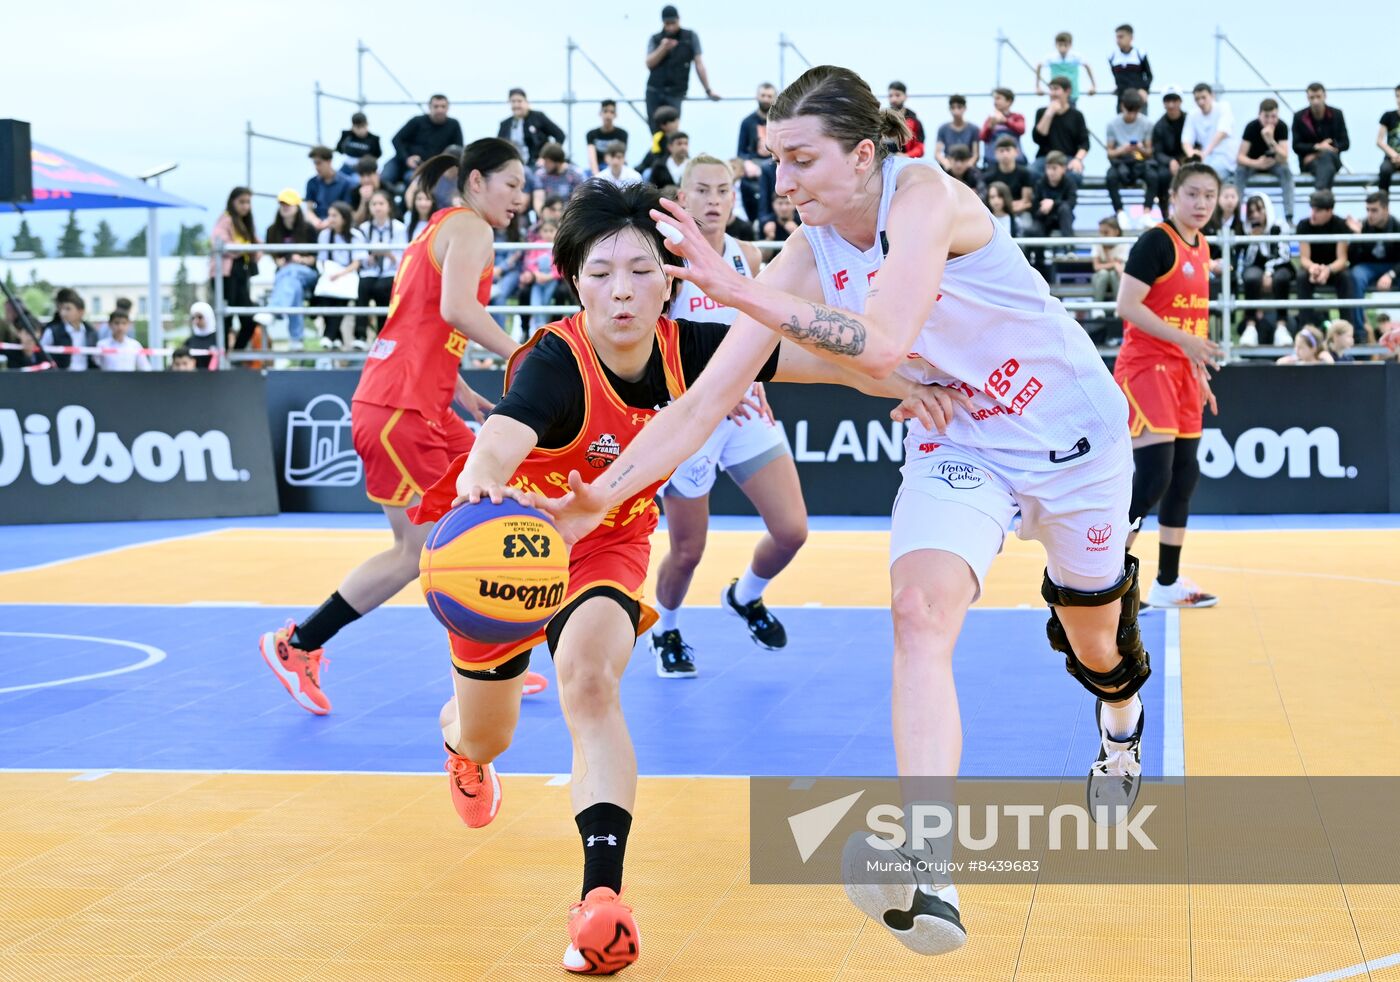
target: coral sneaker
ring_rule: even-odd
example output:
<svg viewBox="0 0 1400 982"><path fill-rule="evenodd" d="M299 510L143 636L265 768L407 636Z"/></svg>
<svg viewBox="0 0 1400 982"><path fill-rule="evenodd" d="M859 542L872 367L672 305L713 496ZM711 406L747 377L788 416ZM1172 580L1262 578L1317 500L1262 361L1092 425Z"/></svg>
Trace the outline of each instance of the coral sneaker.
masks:
<svg viewBox="0 0 1400 982"><path fill-rule="evenodd" d="M493 820L499 810L502 794L498 776L493 764L479 765L447 748L448 756L444 769L449 774L450 794L454 809L465 824L473 828L482 828Z"/></svg>
<svg viewBox="0 0 1400 982"><path fill-rule="evenodd" d="M568 926L571 942L563 957L563 967L573 973L603 975L615 973L636 961L639 955L640 940L632 909L619 901L619 895L606 887L596 887L588 893L584 900L571 905Z"/></svg>
<svg viewBox="0 0 1400 982"><path fill-rule="evenodd" d="M532 671L527 671L524 678L522 694L526 696L534 695L544 691L548 686L548 679L541 675Z"/></svg>
<svg viewBox="0 0 1400 982"><path fill-rule="evenodd" d="M298 704L313 714L326 716L331 710L331 702L320 687L319 674L322 663L329 664L331 659L324 656L322 648L307 652L290 644L290 639L297 626L290 621L285 627L275 632L263 633L258 646L264 661Z"/></svg>

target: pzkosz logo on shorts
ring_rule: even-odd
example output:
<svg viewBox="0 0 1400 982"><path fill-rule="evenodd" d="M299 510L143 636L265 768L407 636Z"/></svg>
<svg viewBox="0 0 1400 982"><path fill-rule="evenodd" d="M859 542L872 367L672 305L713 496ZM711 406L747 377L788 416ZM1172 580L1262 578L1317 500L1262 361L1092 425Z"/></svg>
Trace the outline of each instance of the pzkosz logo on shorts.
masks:
<svg viewBox="0 0 1400 982"><path fill-rule="evenodd" d="M613 434L605 433L589 444L585 454L585 458L589 465L596 469L602 469L616 459L621 454L621 448L617 439Z"/></svg>
<svg viewBox="0 0 1400 982"><path fill-rule="evenodd" d="M1086 535L1090 544L1085 550L1094 552L1107 551L1107 543L1112 535L1112 526L1108 522L1100 525L1089 526Z"/></svg>
<svg viewBox="0 0 1400 982"><path fill-rule="evenodd" d="M935 467L932 475L935 479L943 481L955 489L974 489L984 485L986 478L985 473L979 468L967 462L953 460L941 462Z"/></svg>

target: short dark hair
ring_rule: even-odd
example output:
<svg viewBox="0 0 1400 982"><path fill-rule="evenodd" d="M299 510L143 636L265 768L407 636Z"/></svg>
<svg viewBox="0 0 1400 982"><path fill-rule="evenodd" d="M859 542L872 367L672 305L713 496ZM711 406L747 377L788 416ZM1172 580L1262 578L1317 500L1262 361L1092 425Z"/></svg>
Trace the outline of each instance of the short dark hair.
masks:
<svg viewBox="0 0 1400 982"><path fill-rule="evenodd" d="M1389 207L1389 196L1387 192L1377 190L1366 195L1365 204L1380 204Z"/></svg>
<svg viewBox="0 0 1400 982"><path fill-rule="evenodd" d="M1061 31L1055 35L1054 41L1058 44L1063 41L1068 44L1072 44L1072 34L1067 31Z"/></svg>
<svg viewBox="0 0 1400 982"><path fill-rule="evenodd" d="M323 145L316 145L311 148L308 157L314 160L322 160L329 161L333 159L333 152L330 148Z"/></svg>
<svg viewBox="0 0 1400 982"><path fill-rule="evenodd" d="M1054 150L1048 153L1045 158L1045 166L1059 166L1063 167L1067 166L1068 158L1062 151Z"/></svg>
<svg viewBox="0 0 1400 982"><path fill-rule="evenodd" d="M1313 191L1309 197L1309 203L1311 207L1321 210L1333 210L1335 207L1335 195L1331 190L1327 189Z"/></svg>
<svg viewBox="0 0 1400 982"><path fill-rule="evenodd" d="M1144 105L1144 101L1138 91L1134 89L1129 89L1124 91L1120 98L1121 105L1124 110L1140 111Z"/></svg>
<svg viewBox="0 0 1400 982"><path fill-rule="evenodd" d="M654 112L652 120L654 127L659 128L669 123L678 121L680 118L680 112L674 107L667 105L662 105Z"/></svg>
<svg viewBox="0 0 1400 982"><path fill-rule="evenodd" d="M116 321L123 321L130 322L130 315L126 310L116 309L109 315L108 320L109 323Z"/></svg>
<svg viewBox="0 0 1400 982"><path fill-rule="evenodd" d="M357 174L362 176L377 173L378 170L377 161L373 156L368 155L364 155L355 163L355 170Z"/></svg>
<svg viewBox="0 0 1400 982"><path fill-rule="evenodd" d="M547 209L556 206L567 206L567 201L565 197L557 194L546 196L541 206L542 209Z"/></svg>
<svg viewBox="0 0 1400 982"><path fill-rule="evenodd" d="M1278 102L1272 98L1264 98L1259 105L1259 113L1277 111L1279 107Z"/></svg>
<svg viewBox="0 0 1400 982"><path fill-rule="evenodd" d="M133 302L130 298L122 297L118 297L115 302L115 307L129 312L134 306Z"/></svg>
<svg viewBox="0 0 1400 982"><path fill-rule="evenodd" d="M1320 82L1315 82L1308 84L1306 91L1310 93L1318 91L1326 92L1325 86Z"/></svg>
<svg viewBox="0 0 1400 982"><path fill-rule="evenodd" d="M1213 88L1207 82L1199 82L1192 88L1193 95L1202 91L1213 94Z"/></svg>
<svg viewBox="0 0 1400 982"><path fill-rule="evenodd" d="M352 125L367 125L367 116L362 112L355 112L351 118Z"/></svg>
<svg viewBox="0 0 1400 982"><path fill-rule="evenodd" d="M907 86L901 81L896 80L891 82L886 88L890 90L895 90L907 94Z"/></svg>
<svg viewBox="0 0 1400 982"><path fill-rule="evenodd" d="M627 145L621 141L617 140L613 140L606 145L604 149L604 158L619 154L626 155Z"/></svg>
<svg viewBox="0 0 1400 982"><path fill-rule="evenodd" d="M1008 101L1008 104L1014 103L1015 97L1015 91L1007 87L997 87L993 89L993 95L1000 95Z"/></svg>
<svg viewBox="0 0 1400 982"><path fill-rule="evenodd" d="M515 87L509 90L508 94L508 98L510 97L519 96L523 98L529 98L523 88Z"/></svg>
<svg viewBox="0 0 1400 982"><path fill-rule="evenodd" d="M185 358L194 359L194 355L188 345L183 344L173 350L171 357L172 361L176 359Z"/></svg>
<svg viewBox="0 0 1400 982"><path fill-rule="evenodd" d="M688 142L690 138L687 133L678 130L678 131L670 135L668 145L677 141L678 140L684 140Z"/></svg>
<svg viewBox="0 0 1400 982"><path fill-rule="evenodd" d="M429 97L429 104L433 101L440 100L447 102L451 102L445 94L435 93Z"/></svg>
<svg viewBox="0 0 1400 982"><path fill-rule="evenodd" d="M653 245L659 261L665 263L669 254L665 249L663 238L649 212L660 207L660 195L656 187L648 183L639 183L620 188L608 181L589 181L583 183L573 193L568 208L560 222L553 246L554 261L567 283L576 281L591 250L596 243L629 228L634 229Z"/></svg>
<svg viewBox="0 0 1400 982"><path fill-rule="evenodd" d="M1115 29L1115 32L1125 32L1132 36L1135 32L1131 24L1127 23L1119 24Z"/></svg>
<svg viewBox="0 0 1400 982"><path fill-rule="evenodd" d="M997 139L994 145L994 149L1008 148L1017 149L1018 145L1016 139L1008 134L1004 134Z"/></svg>
<svg viewBox="0 0 1400 982"><path fill-rule="evenodd" d="M561 163L565 162L567 158L563 148L558 142L550 141L545 144L541 149L539 155L541 159L557 163Z"/></svg>
<svg viewBox="0 0 1400 982"><path fill-rule="evenodd" d="M85 309L85 304L81 296L74 289L65 287L57 290L54 299L56 307L65 303L70 303L76 306L80 309Z"/></svg>
<svg viewBox="0 0 1400 982"><path fill-rule="evenodd" d="M1050 88L1058 88L1067 91L1073 91L1073 84L1067 76L1057 75L1050 80L1048 84Z"/></svg>
<svg viewBox="0 0 1400 982"><path fill-rule="evenodd" d="M960 94L955 94L949 97L949 107L960 106L966 108L967 102L966 97Z"/></svg>
<svg viewBox="0 0 1400 982"><path fill-rule="evenodd" d="M610 107L616 110L617 104L615 99L603 99L600 103L600 109L605 109Z"/></svg>
<svg viewBox="0 0 1400 982"><path fill-rule="evenodd" d="M959 161L970 160L972 156L970 148L964 144L956 144L948 149L947 155L950 160L955 160Z"/></svg>

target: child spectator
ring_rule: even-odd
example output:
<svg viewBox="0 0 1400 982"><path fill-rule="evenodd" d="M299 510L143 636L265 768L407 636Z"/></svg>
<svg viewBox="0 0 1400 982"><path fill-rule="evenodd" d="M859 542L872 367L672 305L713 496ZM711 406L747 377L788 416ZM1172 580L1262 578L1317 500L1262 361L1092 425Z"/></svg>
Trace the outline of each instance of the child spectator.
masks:
<svg viewBox="0 0 1400 982"><path fill-rule="evenodd" d="M1120 243L1115 245L1095 244L1092 253L1092 280L1093 300L1102 302L1116 297L1130 249L1128 245ZM1107 216L1099 220L1098 230L1101 237L1122 237L1122 230L1114 216ZM1136 94L1131 90L1125 96Z"/></svg>
<svg viewBox="0 0 1400 982"><path fill-rule="evenodd" d="M367 118L363 112L357 112L352 115L350 129L342 131L334 149L345 157L339 170L350 177L357 173L357 166L366 156L373 161L376 169L382 150L379 136L369 131Z"/></svg>
<svg viewBox="0 0 1400 982"><path fill-rule="evenodd" d="M654 165L648 175L648 180L657 187L679 186L688 154L689 138L687 134L678 131L671 134L667 143L667 154L665 158Z"/></svg>
<svg viewBox="0 0 1400 982"><path fill-rule="evenodd" d="M800 219L795 208L786 196L776 196L772 203L774 217L763 223L763 240L768 241L786 241L801 225Z"/></svg>
<svg viewBox="0 0 1400 982"><path fill-rule="evenodd" d="M1033 236L1072 236L1074 232L1074 211L1077 201L1077 194L1073 182L1068 179L1066 156L1058 151L1051 151L1045 158L1044 175L1034 183L1031 227Z"/></svg>
<svg viewBox="0 0 1400 982"><path fill-rule="evenodd" d="M1120 96L1121 113L1109 121L1106 132L1106 152L1110 162L1105 183L1120 227L1129 225L1120 189L1144 183L1148 191L1145 201L1144 212L1151 204L1151 199L1159 185L1152 160L1151 125L1141 113L1144 103L1139 91L1134 88L1126 91ZM1154 169L1149 179L1149 167Z"/></svg>
<svg viewBox="0 0 1400 982"><path fill-rule="evenodd" d="M1235 260L1235 275L1242 284L1245 301L1259 300L1266 291L1276 300L1287 300L1295 276L1291 261L1291 251L1288 242L1250 243L1242 246ZM1246 221L1249 235L1280 235L1283 231L1273 220L1272 203L1266 195L1257 193L1249 196L1246 203ZM1246 344L1245 334L1253 334L1257 337L1256 320L1263 325L1274 319L1272 310L1263 312L1265 316L1257 316L1258 311L1246 309L1244 313L1244 327L1241 333L1241 344ZM1273 344L1280 346L1289 345L1293 340L1286 326L1287 310L1279 310L1277 314Z"/></svg>
<svg viewBox="0 0 1400 982"><path fill-rule="evenodd" d="M993 180L987 187L986 201L989 209L994 219L1008 234L1014 238L1018 231L1015 216L1011 213L1012 195L1006 182Z"/></svg>
<svg viewBox="0 0 1400 982"><path fill-rule="evenodd" d="M597 175L599 179L607 181L619 187L642 182L642 176L636 171L625 164L626 145L618 140L607 145L604 152L604 167Z"/></svg>
<svg viewBox="0 0 1400 982"><path fill-rule="evenodd" d="M558 225L553 221L546 220L541 222L536 232L543 247L525 252L524 267L520 279L521 285L530 287L530 305L535 306L545 306L553 304L559 277L558 270L554 265L552 245ZM552 315L536 314L529 318L532 332L535 326L547 323L552 319Z"/></svg>
<svg viewBox="0 0 1400 982"><path fill-rule="evenodd" d="M539 154L540 163L535 172L535 188L533 192L533 208L538 214L546 198L558 197L566 201L585 178L580 169L569 163L562 145L552 142L544 145Z"/></svg>
<svg viewBox="0 0 1400 982"><path fill-rule="evenodd" d="M1043 84L1046 80L1052 81L1057 77L1064 77L1068 83L1068 98L1070 106L1076 104L1080 94L1080 73L1081 69L1089 76L1089 95L1096 95L1096 85L1092 70L1072 49L1072 35L1068 32L1059 32L1054 39L1055 51L1035 67L1036 83L1036 95L1046 94Z"/></svg>
<svg viewBox="0 0 1400 982"><path fill-rule="evenodd" d="M173 351L168 370L176 372L195 372L198 368L196 359L188 347L181 345Z"/></svg>
<svg viewBox="0 0 1400 982"><path fill-rule="evenodd" d="M1224 182L1234 173L1240 142L1234 131L1235 123L1229 103L1216 99L1210 84L1200 82L1193 89L1193 97L1199 111L1187 117L1183 130L1183 143L1187 158L1201 160L1213 168Z"/></svg>
<svg viewBox="0 0 1400 982"><path fill-rule="evenodd" d="M1044 174L1047 155L1052 152L1058 152L1066 159L1068 178L1077 188L1083 177L1083 161L1089 150L1089 134L1083 114L1073 106L1070 100L1070 81L1063 76L1056 76L1049 85L1049 104L1037 110L1032 137L1038 148L1036 157L1031 166L1032 175L1039 177Z"/></svg>
<svg viewBox="0 0 1400 982"><path fill-rule="evenodd" d="M1015 162L1026 164L1025 154L1021 151L1020 139L1025 133L1026 126L1024 115L1010 110L1016 96L1010 88L998 87L992 92L993 110L985 119L979 132L979 139L983 147L983 170L990 170L996 166L995 148L1003 137L1011 138L1016 151Z"/></svg>
<svg viewBox="0 0 1400 982"><path fill-rule="evenodd" d="M1282 365L1306 365L1333 364L1333 356L1325 349L1325 339L1321 331L1315 326L1309 324L1302 327L1294 340L1294 353L1278 358L1276 363Z"/></svg>
<svg viewBox="0 0 1400 982"><path fill-rule="evenodd" d="M217 330L211 305L200 300L192 304L189 311L190 327L191 332L185 347L186 352L191 354L199 371L209 370L215 365L213 353L217 346Z"/></svg>
<svg viewBox="0 0 1400 982"><path fill-rule="evenodd" d="M1008 188L1011 214L1018 215L1031 212L1033 204L1033 192L1034 180L1028 167L1017 161L1019 151L1016 141L1011 136L1003 136L998 139L995 151L995 167L984 174L987 182L1003 182Z"/></svg>
<svg viewBox="0 0 1400 982"><path fill-rule="evenodd" d="M318 231L325 227L330 205L335 202L343 202L351 206L356 185L349 177L332 167L333 150L324 146L314 146L307 156L312 160L315 173L308 181L303 197L313 212L312 224Z"/></svg>
<svg viewBox="0 0 1400 982"><path fill-rule="evenodd" d="M101 368L106 371L151 371L150 362L139 341L129 335L131 325L129 314L119 310L112 313L108 322L110 337L102 342Z"/></svg>
<svg viewBox="0 0 1400 982"><path fill-rule="evenodd" d="M1341 300L1355 297L1354 285L1348 271L1349 259L1345 242L1315 242L1299 241L1299 264L1302 275L1298 279L1298 295L1301 300L1312 300L1318 287L1331 287ZM1299 236L1318 235L1345 235L1350 231L1346 221L1335 214L1335 198L1332 190L1316 190L1309 197L1310 216L1298 223L1296 231Z"/></svg>
<svg viewBox="0 0 1400 982"><path fill-rule="evenodd" d="M415 185L415 189L412 194L411 208L406 226L406 232L410 242L414 240L427 226L428 221L436 210L434 199L430 193Z"/></svg>
<svg viewBox="0 0 1400 982"><path fill-rule="evenodd" d="M56 315L41 334L40 343L44 348L57 347L97 347L102 338L98 330L84 320L85 302L78 293L70 288L60 288L55 295ZM100 370L102 366L99 355L73 354L50 352L56 369L72 371Z"/></svg>
<svg viewBox="0 0 1400 982"><path fill-rule="evenodd" d="M391 299L393 283L399 267L402 247L408 242L405 225L394 217L392 199L388 191L381 189L373 193L367 201L370 218L357 228L367 247L361 255L357 304L363 306L388 307ZM358 315L356 319L354 348L366 351L370 320L369 315ZM382 328L382 321L376 320L375 328L376 332Z"/></svg>
<svg viewBox="0 0 1400 982"><path fill-rule="evenodd" d="M1350 144L1344 116L1341 110L1328 106L1326 88L1319 82L1313 82L1307 87L1308 108L1295 113L1293 120L1293 148L1300 160L1300 172L1314 173L1316 189L1330 189L1341 166L1340 154L1349 148Z"/></svg>
<svg viewBox="0 0 1400 982"><path fill-rule="evenodd" d="M985 200L985 183L982 173L973 166L974 157L968 146L959 143L949 150L947 160L947 170L950 175L963 183L977 194L979 198Z"/></svg>
<svg viewBox="0 0 1400 982"><path fill-rule="evenodd" d="M628 139L627 131L615 125L617 110L616 100L606 99L600 103L600 126L588 131L586 135L589 170L590 174L600 174L609 148L613 143L620 143L625 154Z"/></svg>
<svg viewBox="0 0 1400 982"><path fill-rule="evenodd" d="M382 179L377 170L376 163L372 158L364 157L355 166L357 184L350 203L357 225L369 219L368 202L371 195L383 186Z"/></svg>
<svg viewBox="0 0 1400 982"><path fill-rule="evenodd" d="M1395 173L1400 170L1400 86L1395 86L1394 95L1397 109L1385 112L1380 116L1376 145L1384 153L1379 168L1379 187L1382 192L1388 194Z"/></svg>
<svg viewBox="0 0 1400 982"><path fill-rule="evenodd" d="M647 174L658 163L667 157L669 139L679 130L680 112L673 107L664 105L657 109L652 118L652 138L647 151L637 168L640 173Z"/></svg>
<svg viewBox="0 0 1400 982"><path fill-rule="evenodd" d="M950 148L960 145L968 147L971 161L975 162L979 156L980 146L979 130L965 120L966 100L964 96L955 94L949 98L951 121L940 126L936 134L935 157L944 169L950 169L948 162Z"/></svg>
<svg viewBox="0 0 1400 982"><path fill-rule="evenodd" d="M318 278L316 252L309 251L305 253L272 253L277 269L268 305L277 308L301 307L313 289ZM266 231L266 241L271 244L308 244L317 241L317 233L307 219L302 207L302 198L292 189L284 189L278 196L278 215ZM299 348L303 345L304 319L302 314L287 315L287 332L293 348Z"/></svg>
<svg viewBox="0 0 1400 982"><path fill-rule="evenodd" d="M925 152L925 132L921 122L912 109L907 106L907 86L901 81L893 81L888 85L887 95L890 108L902 112L911 134L910 139L897 151L909 157L922 157Z"/></svg>
<svg viewBox="0 0 1400 982"><path fill-rule="evenodd" d="M1330 322L1327 327L1326 342L1326 350L1336 363L1356 362L1357 358L1351 351L1355 344L1355 337L1353 325L1346 319L1339 318Z"/></svg>
<svg viewBox="0 0 1400 982"><path fill-rule="evenodd" d="M1129 23L1119 24L1115 31L1116 49L1108 58L1114 81L1118 112L1123 110L1123 95L1129 91L1137 91L1142 104L1146 105L1153 75L1146 55L1134 44L1134 29Z"/></svg>
<svg viewBox="0 0 1400 982"><path fill-rule="evenodd" d="M250 283L260 255L246 252L234 253L224 252L218 265L213 254L210 259L210 296L214 296L213 279L221 276L224 304L231 306L252 306ZM212 244L253 244L259 241L254 229L251 207L252 191L245 187L234 187L229 194L225 210L216 222L210 236ZM226 315L223 321L227 347L241 350L251 342L256 323L251 317L244 315ZM341 181L346 180L330 168L328 150L324 168ZM235 316L239 318L238 335L233 335L233 321Z"/></svg>
<svg viewBox="0 0 1400 982"><path fill-rule="evenodd" d="M1245 127L1237 153L1234 183L1243 198L1250 177L1259 174L1272 174L1278 179L1282 190L1286 221L1292 227L1295 207L1294 181L1289 161L1288 127L1280 121L1277 100L1266 98L1260 102L1258 116Z"/></svg>
<svg viewBox="0 0 1400 982"><path fill-rule="evenodd" d="M317 241L323 244L344 244L344 248L319 253L320 276L316 286L317 293L313 297L313 306L336 308L349 306L352 301L349 297L329 295L323 292L346 277L357 277L363 251L355 247L364 242L360 230L354 226L352 212L346 202L335 202L330 206L329 217L325 226L318 234ZM338 349L345 347L343 333L343 316L323 316L323 346ZM359 294L356 286L351 295Z"/></svg>

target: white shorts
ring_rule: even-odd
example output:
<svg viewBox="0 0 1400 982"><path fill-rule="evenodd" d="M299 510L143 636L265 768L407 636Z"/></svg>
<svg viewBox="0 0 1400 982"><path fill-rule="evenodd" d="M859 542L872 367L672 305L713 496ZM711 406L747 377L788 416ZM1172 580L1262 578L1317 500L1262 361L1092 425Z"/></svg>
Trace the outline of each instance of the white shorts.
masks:
<svg viewBox="0 0 1400 982"><path fill-rule="evenodd" d="M756 472L775 458L791 454L783 429L767 420L752 416L741 425L726 417L700 450L677 467L669 481L660 491L664 495L672 494L687 498L699 498L711 492L717 476L717 468L725 470L736 483L742 485Z"/></svg>
<svg viewBox="0 0 1400 982"><path fill-rule="evenodd" d="M1019 538L1039 540L1046 549L1048 575L1056 585L1086 592L1110 588L1122 580L1133 472L1132 444L1126 437L1107 447L1094 447L1085 456L1048 468L1043 460L1036 460L1032 470L1006 464L1009 455L999 454L995 463L977 451L943 443L925 443L923 437L906 437L903 481L892 510L891 562L914 550L935 549L953 553L966 561L977 578L979 597L993 558L1000 552L1006 532L1015 527Z"/></svg>

